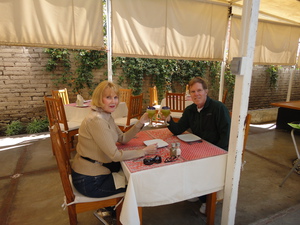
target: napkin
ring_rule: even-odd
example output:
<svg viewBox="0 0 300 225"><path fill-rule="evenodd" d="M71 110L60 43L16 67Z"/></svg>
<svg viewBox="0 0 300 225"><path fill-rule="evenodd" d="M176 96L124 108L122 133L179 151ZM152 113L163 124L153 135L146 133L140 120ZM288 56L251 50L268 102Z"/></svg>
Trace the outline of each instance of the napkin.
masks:
<svg viewBox="0 0 300 225"><path fill-rule="evenodd" d="M79 94L77 94L77 98L76 103L77 106L83 106L84 102L84 101L83 97Z"/></svg>

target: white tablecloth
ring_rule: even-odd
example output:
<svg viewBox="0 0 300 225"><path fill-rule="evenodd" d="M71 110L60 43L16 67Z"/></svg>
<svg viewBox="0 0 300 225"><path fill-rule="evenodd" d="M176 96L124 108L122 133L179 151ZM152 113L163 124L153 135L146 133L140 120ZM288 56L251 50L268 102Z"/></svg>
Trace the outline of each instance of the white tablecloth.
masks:
<svg viewBox="0 0 300 225"><path fill-rule="evenodd" d="M213 155L209 156L210 153L206 153L209 154L204 158L195 159L173 164L165 164L161 166L152 168L149 165L149 169L140 170L139 167L134 166L133 168L138 170L135 172L131 172L125 162L121 163L124 173L128 180L128 184L120 219L123 225L136 225L140 224L138 211L138 207L143 207L156 206L179 202L188 199L216 192L223 190L225 182L225 175L227 159L227 154ZM181 143L182 154L185 150L189 155L188 151L191 151L191 145ZM207 149L193 146L193 151L208 152ZM165 137L166 141L173 142L169 137L174 138L174 136L166 136L162 133L158 133L162 138ZM217 146L209 145L213 148L219 149ZM202 142L198 145L201 146ZM142 138L141 134L139 138ZM134 147L134 143L131 147ZM136 138L134 141L137 142Z"/></svg>
<svg viewBox="0 0 300 225"><path fill-rule="evenodd" d="M120 219L123 225L139 225L140 223L138 211L137 207L156 206L179 202L185 200L215 192L222 190L224 186L227 155L221 155L212 157L176 164L168 166L151 169L133 173L130 172L124 163L122 163L122 167L128 180L128 184Z"/></svg>
<svg viewBox="0 0 300 225"><path fill-rule="evenodd" d="M74 104L68 104L70 105L65 105L65 111L68 123L69 122L77 122L81 123L85 117L90 111L91 109L89 105L87 103L88 107L76 107L76 105ZM126 103L124 102L120 102L117 108L112 114L113 118L115 118L126 117L128 113L128 109Z"/></svg>

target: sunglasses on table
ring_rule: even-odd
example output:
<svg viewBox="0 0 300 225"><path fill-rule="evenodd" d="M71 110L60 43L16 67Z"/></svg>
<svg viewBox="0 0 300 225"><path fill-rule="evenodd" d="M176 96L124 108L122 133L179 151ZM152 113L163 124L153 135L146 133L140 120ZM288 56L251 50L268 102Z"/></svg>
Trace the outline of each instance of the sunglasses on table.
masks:
<svg viewBox="0 0 300 225"><path fill-rule="evenodd" d="M152 158L148 157L143 160L143 163L146 165L153 165L151 164L157 163L157 164L162 162L162 160L161 156L157 155L156 156Z"/></svg>

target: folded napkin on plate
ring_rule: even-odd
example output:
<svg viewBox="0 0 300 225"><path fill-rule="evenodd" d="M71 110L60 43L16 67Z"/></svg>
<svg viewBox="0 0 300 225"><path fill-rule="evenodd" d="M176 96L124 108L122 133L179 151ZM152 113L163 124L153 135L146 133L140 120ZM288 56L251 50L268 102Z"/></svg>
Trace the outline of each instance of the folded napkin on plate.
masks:
<svg viewBox="0 0 300 225"><path fill-rule="evenodd" d="M83 97L79 94L77 94L77 98L76 103L77 106L83 106L84 102L84 101Z"/></svg>

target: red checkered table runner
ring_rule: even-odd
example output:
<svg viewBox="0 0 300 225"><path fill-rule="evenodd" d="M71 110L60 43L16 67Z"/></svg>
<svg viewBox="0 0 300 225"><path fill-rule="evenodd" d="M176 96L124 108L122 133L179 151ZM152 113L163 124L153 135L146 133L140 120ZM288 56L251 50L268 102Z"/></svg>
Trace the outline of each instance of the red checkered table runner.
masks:
<svg viewBox="0 0 300 225"><path fill-rule="evenodd" d="M161 139L167 142L169 146L162 148L158 149L157 155L162 156L162 163L149 165L144 165L142 160L146 157L153 157L156 155L151 155L136 159L124 161L131 173L135 172L173 164L188 161L219 155L228 153L224 150L204 140L203 139L201 143L197 142L193 142L187 143L182 141L175 136L166 128L161 129L156 129L144 131L139 132L134 139L133 139L125 145L118 145L118 148L124 150L131 150L140 149L145 146L144 141L154 139ZM175 143L180 142L181 154L178 160L174 161L175 162L164 163L165 159L170 156L170 151L171 143Z"/></svg>

